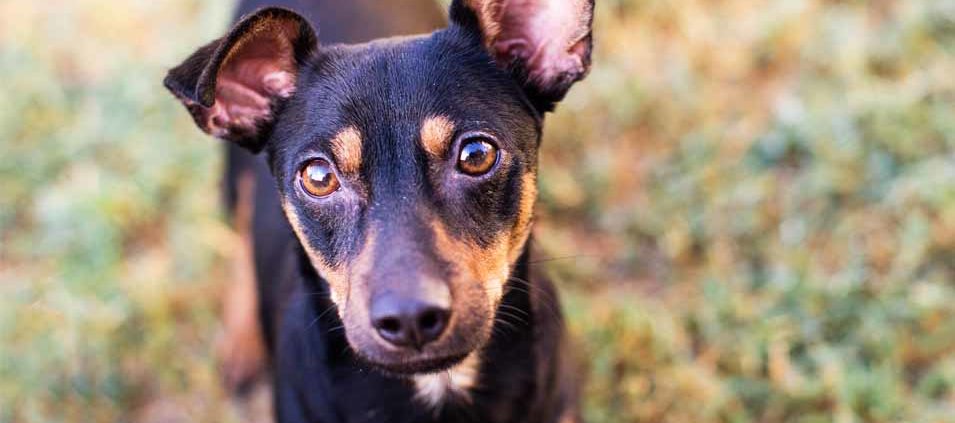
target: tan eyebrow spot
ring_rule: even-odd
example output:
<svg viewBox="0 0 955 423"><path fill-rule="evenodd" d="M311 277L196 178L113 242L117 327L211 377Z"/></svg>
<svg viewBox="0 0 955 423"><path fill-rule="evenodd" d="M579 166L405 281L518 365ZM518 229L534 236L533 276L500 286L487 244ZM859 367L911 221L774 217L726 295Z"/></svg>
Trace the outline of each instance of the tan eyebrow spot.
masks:
<svg viewBox="0 0 955 423"><path fill-rule="evenodd" d="M454 124L445 116L436 115L428 117L423 123L421 127L420 136L422 146L429 154L439 157L443 156L446 152L450 144L450 139L454 132Z"/></svg>
<svg viewBox="0 0 955 423"><path fill-rule="evenodd" d="M358 171L361 165L362 159L362 140L360 131L353 126L349 126L340 131L331 141L331 149L336 159L336 163L340 170L346 173L354 173Z"/></svg>

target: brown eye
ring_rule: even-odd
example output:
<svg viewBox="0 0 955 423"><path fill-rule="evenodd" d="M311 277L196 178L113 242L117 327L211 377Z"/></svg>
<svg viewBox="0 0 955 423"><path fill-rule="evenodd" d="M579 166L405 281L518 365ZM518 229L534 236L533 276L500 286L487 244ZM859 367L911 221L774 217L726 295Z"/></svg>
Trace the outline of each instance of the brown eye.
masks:
<svg viewBox="0 0 955 423"><path fill-rule="evenodd" d="M479 176L485 174L491 170L497 161L498 155L498 148L486 138L482 137L475 137L464 141L461 147L458 159L458 167L461 172L473 176Z"/></svg>
<svg viewBox="0 0 955 423"><path fill-rule="evenodd" d="M310 194L317 197L325 197L335 192L340 186L339 181L331 165L327 160L319 158L310 161L304 165L300 172L300 176L302 187Z"/></svg>

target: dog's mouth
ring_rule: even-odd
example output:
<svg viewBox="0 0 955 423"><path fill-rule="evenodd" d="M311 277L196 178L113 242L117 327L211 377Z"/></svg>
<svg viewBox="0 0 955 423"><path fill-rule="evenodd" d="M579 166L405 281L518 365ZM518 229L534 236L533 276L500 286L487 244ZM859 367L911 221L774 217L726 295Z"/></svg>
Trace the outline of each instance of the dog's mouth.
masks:
<svg viewBox="0 0 955 423"><path fill-rule="evenodd" d="M393 362L378 360L374 360L360 355L361 361L374 368L387 374L398 376L409 376L419 374L425 374L442 372L451 368L458 364L468 357L469 353L455 354L437 357L417 358L407 359Z"/></svg>

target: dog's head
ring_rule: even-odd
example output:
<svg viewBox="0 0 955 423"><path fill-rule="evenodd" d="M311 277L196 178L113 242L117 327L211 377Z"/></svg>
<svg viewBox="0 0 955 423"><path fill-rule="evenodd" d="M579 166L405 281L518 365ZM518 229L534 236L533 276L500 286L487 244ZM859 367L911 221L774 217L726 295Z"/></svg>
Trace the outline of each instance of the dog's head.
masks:
<svg viewBox="0 0 955 423"><path fill-rule="evenodd" d="M241 20L226 36L203 47L170 72L164 83L185 104L202 130L257 152L267 152L288 219L319 274L326 280L352 349L367 361L387 371L402 373L427 372L447 368L487 342L510 271L527 242L536 190L537 155L543 115L589 70L593 0L456 0L451 7L449 28L424 36L383 40L356 46L320 46L310 23L290 10L264 9Z"/></svg>

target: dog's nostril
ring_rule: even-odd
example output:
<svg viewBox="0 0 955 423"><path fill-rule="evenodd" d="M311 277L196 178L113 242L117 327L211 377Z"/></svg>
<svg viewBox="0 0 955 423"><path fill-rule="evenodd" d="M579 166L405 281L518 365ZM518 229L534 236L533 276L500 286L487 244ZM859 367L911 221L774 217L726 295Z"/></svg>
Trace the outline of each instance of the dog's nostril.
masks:
<svg viewBox="0 0 955 423"><path fill-rule="evenodd" d="M433 329L438 323L438 319L437 312L433 310L429 310L420 316L419 321L419 326L422 330L427 331Z"/></svg>
<svg viewBox="0 0 955 423"><path fill-rule="evenodd" d="M424 338L429 341L440 336L444 329L448 319L448 313L446 310L435 308L430 308L421 313L418 319L418 326Z"/></svg>
<svg viewBox="0 0 955 423"><path fill-rule="evenodd" d="M429 304L406 300L402 301L390 298L385 298L373 305L371 311L372 325L382 339L395 346L402 347L412 347L420 350L423 346L440 338L446 328L450 314L449 310Z"/></svg>
<svg viewBox="0 0 955 423"><path fill-rule="evenodd" d="M393 345L401 347L411 346L414 341L414 337L410 327L404 323L401 315L388 315L384 317L375 318L372 322L375 329L381 338Z"/></svg>
<svg viewBox="0 0 955 423"><path fill-rule="evenodd" d="M397 333L401 331L401 321L397 318L384 318L376 322L376 326L379 331L383 331L389 333Z"/></svg>

